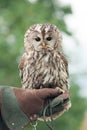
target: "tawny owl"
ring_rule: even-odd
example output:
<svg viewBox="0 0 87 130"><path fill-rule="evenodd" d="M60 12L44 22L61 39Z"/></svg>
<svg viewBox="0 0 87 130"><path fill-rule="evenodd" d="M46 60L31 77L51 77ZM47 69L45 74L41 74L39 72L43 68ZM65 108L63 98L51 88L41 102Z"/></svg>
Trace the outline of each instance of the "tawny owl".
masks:
<svg viewBox="0 0 87 130"><path fill-rule="evenodd" d="M20 61L19 65L20 75L23 87L24 88L34 88L36 89L49 87L47 88L53 88L57 87L61 88L66 91L67 91L69 87L68 78L69 77L68 72L68 63L66 57L63 55L61 46L62 38L61 34L59 30L55 25L49 24L34 24L36 25L32 25L26 32L24 38L24 43L25 51Z"/></svg>

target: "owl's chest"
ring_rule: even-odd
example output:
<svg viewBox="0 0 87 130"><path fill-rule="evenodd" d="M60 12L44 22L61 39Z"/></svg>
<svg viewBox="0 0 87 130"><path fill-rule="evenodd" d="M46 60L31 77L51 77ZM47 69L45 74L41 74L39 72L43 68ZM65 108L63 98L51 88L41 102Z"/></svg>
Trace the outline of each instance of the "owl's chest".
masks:
<svg viewBox="0 0 87 130"><path fill-rule="evenodd" d="M52 58L52 59L48 57L44 57L43 62L42 60L41 66L39 70L39 73L42 74L43 80L43 84L51 83L57 81L55 80L59 80L58 79L59 75L58 77L59 73L59 69L58 71L59 67L57 66L59 66L59 62Z"/></svg>
<svg viewBox="0 0 87 130"><path fill-rule="evenodd" d="M26 77L29 77L28 80L29 83L35 85L33 86L37 86L37 88L42 85L42 87L48 87L49 84L50 86L54 84L56 84L54 85L58 84L59 77L60 65L60 58L56 57L57 58L51 57L48 55L43 57L42 57L38 59L30 61L30 60L26 62L27 67L25 67L26 69L26 73L29 75Z"/></svg>

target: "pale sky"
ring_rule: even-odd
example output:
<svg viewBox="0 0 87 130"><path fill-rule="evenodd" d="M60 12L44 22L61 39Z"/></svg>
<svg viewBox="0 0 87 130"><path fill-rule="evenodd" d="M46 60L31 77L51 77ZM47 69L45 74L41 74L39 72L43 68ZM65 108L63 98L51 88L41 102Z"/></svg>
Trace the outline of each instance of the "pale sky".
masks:
<svg viewBox="0 0 87 130"><path fill-rule="evenodd" d="M67 54L67 55L70 54L69 58L70 58L71 65L70 66L70 73L74 74L78 74L76 81L79 85L81 89L81 91L80 92L82 96L86 96L87 98L87 35L86 37L87 33L87 28L86 30L87 26L87 1L85 0L75 0L77 1L71 0L59 0L64 4L70 4L72 8L73 12L73 15L71 15L67 17L66 18L66 23L67 23L70 30L72 30L73 33L74 31L74 39L72 39L66 36L64 36L64 46L66 49L68 53ZM86 75L83 74L85 73Z"/></svg>

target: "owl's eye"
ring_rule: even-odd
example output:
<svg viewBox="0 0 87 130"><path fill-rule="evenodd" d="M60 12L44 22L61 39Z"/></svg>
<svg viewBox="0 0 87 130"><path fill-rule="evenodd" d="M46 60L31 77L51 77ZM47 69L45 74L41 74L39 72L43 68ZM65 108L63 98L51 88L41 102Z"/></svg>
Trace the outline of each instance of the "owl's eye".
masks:
<svg viewBox="0 0 87 130"><path fill-rule="evenodd" d="M50 36L46 38L47 41L51 41L52 40L52 36L51 38Z"/></svg>
<svg viewBox="0 0 87 130"><path fill-rule="evenodd" d="M40 37L36 37L35 40L39 42L41 39Z"/></svg>

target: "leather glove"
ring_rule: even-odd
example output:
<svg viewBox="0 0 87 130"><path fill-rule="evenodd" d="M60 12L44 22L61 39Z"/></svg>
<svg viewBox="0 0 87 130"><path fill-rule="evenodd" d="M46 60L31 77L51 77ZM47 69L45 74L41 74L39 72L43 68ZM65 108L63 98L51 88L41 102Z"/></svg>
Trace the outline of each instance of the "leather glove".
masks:
<svg viewBox="0 0 87 130"><path fill-rule="evenodd" d="M25 89L21 88L9 87L0 86L0 129L3 130L8 130L8 127L11 130L21 130L24 125L25 125L24 122L27 123L28 123L32 120L34 120L34 114L36 114L42 109L44 104L47 99L48 98L52 97L53 98L59 95L60 93L61 95L61 91L60 89L56 90L58 89L50 89L46 88L37 90L33 90ZM23 120L23 118L22 120L23 116L23 112L22 114L23 111L26 116L28 117ZM18 128L19 126L20 124L20 128ZM21 114L22 115L22 119L21 116Z"/></svg>
<svg viewBox="0 0 87 130"><path fill-rule="evenodd" d="M22 109L31 120L35 120L36 118L36 114L42 109L45 104L46 104L47 100L51 98L52 99L58 96L62 93L62 90L60 89L51 89L47 88L39 89L36 90L35 88L34 90L24 89L15 88L13 89L17 99ZM68 92L66 99L67 98L70 96Z"/></svg>
<svg viewBox="0 0 87 130"><path fill-rule="evenodd" d="M62 96L62 90L60 89L52 89L46 88L35 90L31 90L27 89L19 88L12 87L11 89L13 92L16 98L21 110L26 114L29 119L30 122L37 119L37 117L35 116L38 112L39 113L40 110L44 108L43 107L46 103L49 98L53 99L54 98L60 95L61 94ZM11 93L10 91L5 91L9 93L5 93L4 91L4 98L6 94L7 98L6 99L6 104L8 108L7 110L6 108L6 113L3 113L5 112L1 109L3 108L2 106L3 102L2 98L3 100L2 96L3 98L3 90L7 90L5 89L1 89L0 92L0 115L1 119L0 119L5 126L5 129L2 129L2 124L0 124L0 130L8 130L8 129L9 128L11 130L13 130L13 128L10 128L8 126L8 128L6 127L9 125L6 124L5 115L11 111L10 109L11 103L13 104L13 103L12 99L9 105L8 99L9 99L9 95L11 96L10 92ZM67 93L65 97L66 99L70 97L69 93ZM22 128L23 127L24 127L25 124L23 124L21 128L19 129L21 130ZM15 109L16 109L15 107L15 103L13 107ZM20 130L16 128L15 128L15 130ZM14 124L15 123L11 124L14 125ZM10 100L11 98L10 96ZM13 100L13 97L12 98Z"/></svg>

